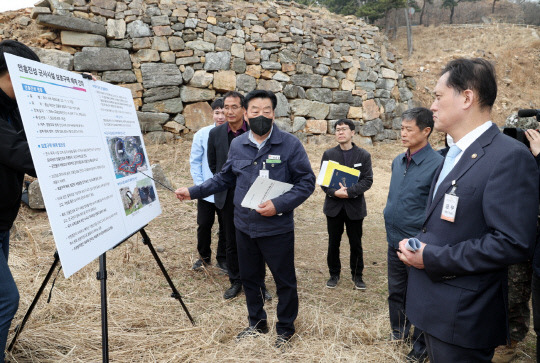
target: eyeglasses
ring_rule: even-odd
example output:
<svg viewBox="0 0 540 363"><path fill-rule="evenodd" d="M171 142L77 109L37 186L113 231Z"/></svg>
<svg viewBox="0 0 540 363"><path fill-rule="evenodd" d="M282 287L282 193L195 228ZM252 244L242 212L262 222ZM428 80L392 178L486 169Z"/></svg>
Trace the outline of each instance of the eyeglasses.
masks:
<svg viewBox="0 0 540 363"><path fill-rule="evenodd" d="M350 130L350 128L346 127L348 128L337 128L335 129L336 133L346 132Z"/></svg>
<svg viewBox="0 0 540 363"><path fill-rule="evenodd" d="M242 107L240 106L235 105L231 106L225 106L224 109L226 111L231 111L231 110L236 112L237 111Z"/></svg>

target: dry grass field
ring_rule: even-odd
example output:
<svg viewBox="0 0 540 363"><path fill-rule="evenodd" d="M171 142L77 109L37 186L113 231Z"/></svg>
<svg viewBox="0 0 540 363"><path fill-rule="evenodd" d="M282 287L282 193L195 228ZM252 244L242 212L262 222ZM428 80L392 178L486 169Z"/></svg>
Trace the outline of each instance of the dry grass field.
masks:
<svg viewBox="0 0 540 363"><path fill-rule="evenodd" d="M386 296L386 243L382 213L389 185L391 160L403 150L398 142L380 144L366 149L373 155L374 185L367 193L368 216L364 222L365 292L354 291L347 263L349 250L346 235L342 246L342 278L337 288L332 290L324 287L328 274L326 266L326 224L322 209L324 195L319 188L296 212L296 264L301 310L296 323L298 333L285 353L274 348L275 330L260 338L236 342L235 335L247 325L247 313L243 294L228 303L221 298L228 285L228 279L211 267L202 273L189 270L196 257L196 202L178 202L170 191L159 190L159 196L163 213L145 228L155 247L163 248L159 255L197 323L192 326L178 302L170 297L170 289L147 248L138 234L107 254L110 359L116 362L374 362L402 362L409 347L388 342L389 330ZM495 108L494 120L500 125L510 112L519 108L540 107L540 44L532 29L494 27L479 28L414 28L416 54L404 60L405 68L415 73L418 85L415 96L426 106L431 103L431 91L440 69L448 59L459 55L488 57L496 62L502 90ZM95 362L101 359L100 284L95 275L99 264L95 261L67 280L60 274L57 279L50 304L46 303L50 287L44 293L8 359L13 362ZM55 248L46 213L32 210L23 205L12 234L10 265L20 291L21 303L12 327L20 322L51 264ZM190 185L188 158L191 142L186 139L170 145L150 145L147 150L152 163L160 163L175 187ZM333 138L311 139L306 146L314 171L318 171L320 158L324 150L334 145ZM516 362L528 362L534 360L534 342L530 333L527 340L519 345L519 356ZM274 323L277 298L267 305L270 322ZM269 272L266 284L275 298L275 287ZM394 44L400 53L405 55L402 36Z"/></svg>

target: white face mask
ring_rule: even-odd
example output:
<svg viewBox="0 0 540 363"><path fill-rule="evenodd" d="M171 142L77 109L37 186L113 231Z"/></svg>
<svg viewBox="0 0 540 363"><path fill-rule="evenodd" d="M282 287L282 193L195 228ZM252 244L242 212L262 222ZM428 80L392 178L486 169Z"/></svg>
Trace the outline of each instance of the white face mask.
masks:
<svg viewBox="0 0 540 363"><path fill-rule="evenodd" d="M452 137L448 134L446 134L446 139L448 146L449 147L453 146L455 144Z"/></svg>

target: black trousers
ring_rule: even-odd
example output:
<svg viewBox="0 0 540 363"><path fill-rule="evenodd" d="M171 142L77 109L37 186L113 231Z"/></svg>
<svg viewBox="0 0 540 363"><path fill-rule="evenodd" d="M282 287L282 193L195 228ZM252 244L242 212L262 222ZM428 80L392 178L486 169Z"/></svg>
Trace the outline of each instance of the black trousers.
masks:
<svg viewBox="0 0 540 363"><path fill-rule="evenodd" d="M226 262L226 246L224 229L220 211L215 206L215 204L199 198L197 205L197 222L198 226L197 231L197 249L200 256L206 263L211 263L211 242L212 238L211 234L215 219L216 212L217 213L219 226L218 235L218 243L216 253L216 260L219 262Z"/></svg>
<svg viewBox="0 0 540 363"><path fill-rule="evenodd" d="M410 332L411 324L405 313L406 294L407 290L409 267L404 264L398 257L394 248L388 245L387 258L388 284L388 294L389 315L393 338L398 339L408 339ZM415 327L412 336L413 351L422 354L426 351L425 339L422 330Z"/></svg>
<svg viewBox="0 0 540 363"><path fill-rule="evenodd" d="M253 238L237 229L238 252L240 267L240 273L245 294L249 318L249 325L253 326L262 321L267 321L267 315L264 309L264 293L265 261L273 276L276 285L278 298L277 311L278 320L276 327L277 334L287 336L293 335L295 331L294 322L298 314L298 304L297 283L294 265L294 232L290 232L267 237Z"/></svg>
<svg viewBox="0 0 540 363"><path fill-rule="evenodd" d="M363 219L357 220L351 220L347 215L345 209L342 209L336 217L331 217L327 216L327 227L329 238L327 261L329 269L330 275L335 275L339 276L341 271L340 254L339 250L342 236L345 226L350 245L350 267L353 279L357 276L362 277L364 265L362 245L361 241L362 237L362 231Z"/></svg>
<svg viewBox="0 0 540 363"><path fill-rule="evenodd" d="M532 301L533 319L533 323L534 329L536 336L536 362L540 363L540 277L533 271L532 280Z"/></svg>
<svg viewBox="0 0 540 363"><path fill-rule="evenodd" d="M221 210L221 216L225 233L226 247L226 259L230 283L241 283L239 269L236 235L236 231L234 223L234 188L228 190L226 200L224 206Z"/></svg>
<svg viewBox="0 0 540 363"><path fill-rule="evenodd" d="M471 349L462 347L444 342L434 337L424 333L429 357L430 363L482 363L480 362L490 363L493 356L495 348L487 349Z"/></svg>

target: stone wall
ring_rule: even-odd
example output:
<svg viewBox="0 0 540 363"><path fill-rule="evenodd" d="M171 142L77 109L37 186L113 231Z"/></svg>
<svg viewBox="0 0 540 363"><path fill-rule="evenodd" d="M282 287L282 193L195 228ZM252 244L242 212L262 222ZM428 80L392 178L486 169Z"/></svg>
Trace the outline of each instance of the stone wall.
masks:
<svg viewBox="0 0 540 363"><path fill-rule="evenodd" d="M376 27L369 26L356 17L341 17L318 8L310 9L292 2L244 2L238 1L200 2L176 0L41 0L32 11L32 18L43 27L50 42L44 47L55 47L56 51L38 50L44 61L69 70L91 72L104 81L129 88L132 92L143 132L152 140L164 142L212 123L210 101L232 89L245 93L255 89L266 89L277 93L276 124L286 131L310 135L332 133L335 120L345 117L354 120L365 143L397 138L400 125L399 114L413 105L411 88L415 87L414 79L404 75L400 60L386 48L385 40Z"/></svg>

